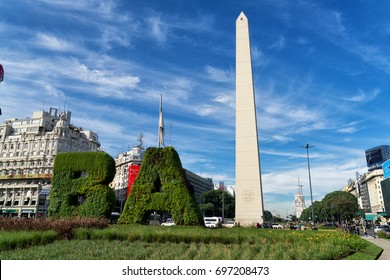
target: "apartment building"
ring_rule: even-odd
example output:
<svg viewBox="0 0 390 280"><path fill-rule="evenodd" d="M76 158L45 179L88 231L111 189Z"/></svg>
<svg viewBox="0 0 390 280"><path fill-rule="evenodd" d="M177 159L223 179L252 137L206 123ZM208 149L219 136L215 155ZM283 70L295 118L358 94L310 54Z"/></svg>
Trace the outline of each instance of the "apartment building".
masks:
<svg viewBox="0 0 390 280"><path fill-rule="evenodd" d="M97 134L92 131L84 130L71 124L71 111L61 112L54 107L47 111L35 111L32 116L24 119L13 118L4 120L0 127L0 213L5 216L34 217L41 215L46 215L49 195L51 186L52 171L56 154L63 152L100 151L100 145Z"/></svg>

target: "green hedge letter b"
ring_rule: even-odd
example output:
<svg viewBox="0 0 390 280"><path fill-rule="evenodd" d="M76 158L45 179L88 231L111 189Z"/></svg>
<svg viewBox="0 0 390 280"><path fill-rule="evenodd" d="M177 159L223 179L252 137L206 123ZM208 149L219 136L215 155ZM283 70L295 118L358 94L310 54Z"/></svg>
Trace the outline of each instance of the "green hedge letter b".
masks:
<svg viewBox="0 0 390 280"><path fill-rule="evenodd" d="M52 189L50 193L50 205L48 210L49 216L58 218L74 216L80 216L102 218L104 217L109 218L116 201L115 194L113 190L107 185L113 180L115 173L115 161L111 156L103 152L74 152L70 153L61 153L56 156L53 171Z"/></svg>

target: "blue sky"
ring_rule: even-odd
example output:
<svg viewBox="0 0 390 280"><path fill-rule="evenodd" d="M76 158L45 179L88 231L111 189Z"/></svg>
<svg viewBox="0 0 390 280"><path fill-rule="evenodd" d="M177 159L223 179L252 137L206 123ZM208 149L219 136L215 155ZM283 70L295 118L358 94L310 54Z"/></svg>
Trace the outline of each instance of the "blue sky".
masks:
<svg viewBox="0 0 390 280"><path fill-rule="evenodd" d="M299 177L308 206L310 202L306 150L299 146L316 145L310 151L311 174L314 200L321 200L325 194L342 188L357 170L361 173L366 172L364 153L366 149L389 142L388 92L390 73L390 2L380 0L374 5L369 1L301 1L276 0L150 1L41 0L29 1L18 0L0 2L0 62L5 70L5 77L0 89L1 122L6 118L31 116L32 112L51 107L63 108L72 111L72 124L97 132L104 150L114 157L136 144L139 133L144 133L145 147L157 146L159 102L162 93L165 124L165 144L174 146L179 153L184 167L200 175L234 185L235 174L235 21L242 10L249 19L258 120L262 175L265 209L283 215L294 214L294 197Z"/></svg>

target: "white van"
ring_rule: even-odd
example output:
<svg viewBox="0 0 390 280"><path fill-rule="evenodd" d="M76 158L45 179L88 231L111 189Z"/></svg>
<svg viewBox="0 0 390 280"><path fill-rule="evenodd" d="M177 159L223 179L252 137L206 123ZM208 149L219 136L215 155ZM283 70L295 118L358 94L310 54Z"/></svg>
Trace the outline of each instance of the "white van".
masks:
<svg viewBox="0 0 390 280"><path fill-rule="evenodd" d="M220 227L222 223L221 218L217 217L204 217L204 222L205 226L211 228L215 228Z"/></svg>

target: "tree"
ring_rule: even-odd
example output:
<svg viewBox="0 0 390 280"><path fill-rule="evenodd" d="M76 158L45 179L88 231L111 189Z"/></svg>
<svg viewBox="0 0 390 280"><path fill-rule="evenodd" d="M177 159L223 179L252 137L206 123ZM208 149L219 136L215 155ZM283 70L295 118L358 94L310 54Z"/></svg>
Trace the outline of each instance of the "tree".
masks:
<svg viewBox="0 0 390 280"><path fill-rule="evenodd" d="M340 222L342 220L348 221L352 219L358 209L358 205L357 198L352 194L347 192L341 191L335 191L326 195L320 202L316 201L313 203L314 207L314 214L316 222L323 221L327 222L334 221ZM300 217L301 220L306 221L311 221L312 213L311 206L305 209L304 209Z"/></svg>
<svg viewBox="0 0 390 280"><path fill-rule="evenodd" d="M295 222L299 220L298 219L296 215L290 215L291 221Z"/></svg>
<svg viewBox="0 0 390 280"><path fill-rule="evenodd" d="M314 207L314 216L315 222L318 222L321 218L321 211L322 207L321 202L317 201L315 201L314 200L313 205L311 205L307 208L303 210L301 216L300 215L300 220L305 221L307 222L312 221L312 207Z"/></svg>
<svg viewBox="0 0 390 280"><path fill-rule="evenodd" d="M322 211L327 214L328 218L332 218L332 220L351 220L354 216L359 207L358 206L357 198L352 194L347 192L341 191L334 191L334 192L327 194L322 201L323 207Z"/></svg>
<svg viewBox="0 0 390 280"><path fill-rule="evenodd" d="M273 217L272 213L270 211L266 210L264 210L264 221L271 221Z"/></svg>
<svg viewBox="0 0 390 280"><path fill-rule="evenodd" d="M201 194L201 201L203 202L200 207L204 216L217 216L221 217L223 216L229 218L233 218L235 214L235 201L234 197L225 191L221 190L211 190ZM222 210L225 213L222 216Z"/></svg>
<svg viewBox="0 0 390 280"><path fill-rule="evenodd" d="M205 203L207 204L201 204L199 205L200 209L204 216L206 216L206 213L212 212L214 209L214 204L210 203Z"/></svg>

